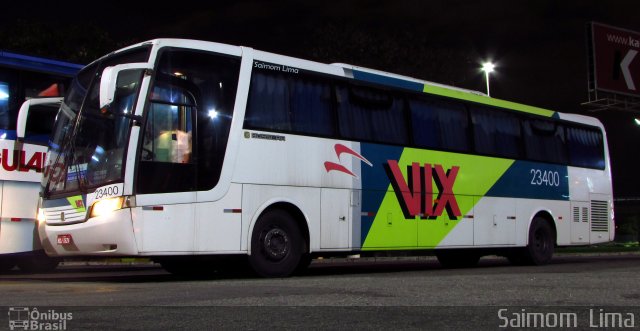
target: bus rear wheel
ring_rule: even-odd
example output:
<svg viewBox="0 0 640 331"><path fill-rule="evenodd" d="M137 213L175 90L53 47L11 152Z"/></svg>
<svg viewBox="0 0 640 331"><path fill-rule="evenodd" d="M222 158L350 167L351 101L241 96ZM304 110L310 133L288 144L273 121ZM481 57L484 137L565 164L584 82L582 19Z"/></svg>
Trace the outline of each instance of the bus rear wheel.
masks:
<svg viewBox="0 0 640 331"><path fill-rule="evenodd" d="M288 277L297 269L305 252L305 243L299 228L291 215L287 212L283 210L271 210L260 216L254 228L251 241L251 254L249 257L249 262L253 270L262 277Z"/></svg>
<svg viewBox="0 0 640 331"><path fill-rule="evenodd" d="M555 239L554 232L548 221L541 217L535 217L532 222L529 232L528 244L519 254L515 252L508 256L510 262L517 265L543 265L548 263L551 261L554 251Z"/></svg>

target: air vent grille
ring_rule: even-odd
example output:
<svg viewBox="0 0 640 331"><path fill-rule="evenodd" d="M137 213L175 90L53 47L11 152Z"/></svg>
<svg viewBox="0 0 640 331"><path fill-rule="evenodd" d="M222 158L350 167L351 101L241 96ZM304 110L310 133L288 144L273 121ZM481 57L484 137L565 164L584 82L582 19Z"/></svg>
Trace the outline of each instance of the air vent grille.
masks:
<svg viewBox="0 0 640 331"><path fill-rule="evenodd" d="M609 230L608 225L609 227L608 203L607 201L591 200L591 231L598 232L608 232Z"/></svg>

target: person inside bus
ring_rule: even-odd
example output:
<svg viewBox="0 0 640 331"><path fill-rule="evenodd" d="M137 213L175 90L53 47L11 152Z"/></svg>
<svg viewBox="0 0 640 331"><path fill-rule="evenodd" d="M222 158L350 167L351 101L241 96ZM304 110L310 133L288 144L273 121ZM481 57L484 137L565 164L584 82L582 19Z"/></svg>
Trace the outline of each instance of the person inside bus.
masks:
<svg viewBox="0 0 640 331"><path fill-rule="evenodd" d="M143 158L152 161L158 162L181 163L189 163L192 151L192 135L190 131L188 132L180 129L175 120L171 110L167 111L163 106L157 106L152 108L154 116L150 116L145 135L144 149L147 155L143 154Z"/></svg>
<svg viewBox="0 0 640 331"><path fill-rule="evenodd" d="M183 163L188 163L191 155L191 134L181 130L163 130L154 142L155 152L154 160L160 162Z"/></svg>

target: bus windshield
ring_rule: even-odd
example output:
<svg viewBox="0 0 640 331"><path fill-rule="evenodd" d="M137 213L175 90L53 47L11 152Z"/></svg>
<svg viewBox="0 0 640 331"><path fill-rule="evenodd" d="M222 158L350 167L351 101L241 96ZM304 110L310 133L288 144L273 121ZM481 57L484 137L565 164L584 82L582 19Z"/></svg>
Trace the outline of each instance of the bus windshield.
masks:
<svg viewBox="0 0 640 331"><path fill-rule="evenodd" d="M47 196L64 193L86 192L109 183L123 181L124 160L132 117L133 108L137 99L143 75L143 69L124 71L118 76L115 97L107 112L101 111L99 104L100 78L103 68L120 64L144 62L148 60L149 46L135 50L106 57L84 68L74 79L57 116L49 144L47 163L43 179L43 193Z"/></svg>

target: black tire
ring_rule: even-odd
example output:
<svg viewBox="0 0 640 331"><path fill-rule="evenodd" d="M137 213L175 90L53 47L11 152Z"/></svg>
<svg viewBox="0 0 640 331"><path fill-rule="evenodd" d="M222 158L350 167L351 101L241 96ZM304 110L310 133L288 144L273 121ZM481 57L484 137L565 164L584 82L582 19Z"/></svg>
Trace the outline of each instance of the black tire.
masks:
<svg viewBox="0 0 640 331"><path fill-rule="evenodd" d="M15 262L12 258L8 258L5 257L1 258L0 259L0 272L3 272L8 271L14 268L15 266Z"/></svg>
<svg viewBox="0 0 640 331"><path fill-rule="evenodd" d="M467 268L476 266L481 256L482 255L473 250L465 249L446 249L442 250L436 250L435 254L439 262L443 267L448 268Z"/></svg>
<svg viewBox="0 0 640 331"><path fill-rule="evenodd" d="M543 217L535 217L532 222L529 232L529 237L528 244L525 248L521 257L523 259L518 261L524 264L533 265L543 265L549 263L553 257L555 241L555 234L549 223Z"/></svg>
<svg viewBox="0 0 640 331"><path fill-rule="evenodd" d="M310 253L306 253L301 256L301 257L300 261L295 271L296 275L304 272L310 265L313 259L313 258Z"/></svg>
<svg viewBox="0 0 640 331"><path fill-rule="evenodd" d="M297 269L301 262L305 251L305 242L295 221L291 215L285 211L276 209L267 212L259 218L254 228L251 240L251 254L249 257L249 262L253 270L262 277L288 277Z"/></svg>
<svg viewBox="0 0 640 331"><path fill-rule="evenodd" d="M29 273L38 273L51 271L57 267L62 260L58 258L54 258L47 256L44 250L38 250L26 255L16 258L16 264L21 271Z"/></svg>

